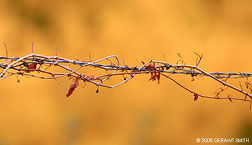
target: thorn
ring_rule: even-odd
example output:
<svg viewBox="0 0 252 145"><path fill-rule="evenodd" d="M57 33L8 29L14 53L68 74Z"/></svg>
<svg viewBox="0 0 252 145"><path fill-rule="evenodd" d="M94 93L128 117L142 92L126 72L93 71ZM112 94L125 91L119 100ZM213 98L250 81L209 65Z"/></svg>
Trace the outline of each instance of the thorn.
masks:
<svg viewBox="0 0 252 145"><path fill-rule="evenodd" d="M4 41L3 45L4 44L6 52L6 56L7 58L8 56L8 52L6 43ZM8 60L6 57L6 64L7 64Z"/></svg>
<svg viewBox="0 0 252 145"><path fill-rule="evenodd" d="M194 52L194 55L195 53L198 57L196 59L196 65L197 67L200 63L202 59L203 55L204 54L199 55L198 53Z"/></svg>
<svg viewBox="0 0 252 145"><path fill-rule="evenodd" d="M7 45L4 41L3 45L4 44L6 52L6 57L8 57L8 54Z"/></svg>
<svg viewBox="0 0 252 145"><path fill-rule="evenodd" d="M246 78L248 81L248 77L247 73L243 73L243 74Z"/></svg>
<svg viewBox="0 0 252 145"><path fill-rule="evenodd" d="M165 61L166 62L167 62L166 59L165 55L163 53L163 57Z"/></svg>
<svg viewBox="0 0 252 145"><path fill-rule="evenodd" d="M34 43L32 41L32 54L34 53L34 49L33 51L34 47Z"/></svg>
<svg viewBox="0 0 252 145"><path fill-rule="evenodd" d="M183 59L183 58L180 53L177 53L178 56Z"/></svg>
<svg viewBox="0 0 252 145"><path fill-rule="evenodd" d="M89 52L89 53L89 58L92 63L91 52Z"/></svg>
<svg viewBox="0 0 252 145"><path fill-rule="evenodd" d="M57 53L57 47L56 50L56 58L58 56Z"/></svg>

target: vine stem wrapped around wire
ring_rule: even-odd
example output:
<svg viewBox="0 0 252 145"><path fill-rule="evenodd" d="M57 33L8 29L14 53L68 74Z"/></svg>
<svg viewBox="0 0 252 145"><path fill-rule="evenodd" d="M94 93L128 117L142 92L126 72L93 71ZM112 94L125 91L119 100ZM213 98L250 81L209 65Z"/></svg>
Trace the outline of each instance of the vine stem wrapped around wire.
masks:
<svg viewBox="0 0 252 145"><path fill-rule="evenodd" d="M95 61L86 61L72 60L56 56L46 56L32 53L23 57L8 57L8 52L6 56L0 56L0 80L6 79L11 76L27 76L44 79L55 79L63 77L72 77L76 78L75 84L77 79L81 79L82 81L91 83L99 87L115 88L116 87L126 83L130 80L137 75L150 73L151 75L150 80L156 80L160 81L160 76L162 76L169 79L187 91L193 94L195 102L199 97L205 98L216 99L227 99L232 102L232 100L238 100L252 102L252 86L248 80L252 75L251 73L233 73L213 72L209 73L205 71L198 67L203 55L197 55L196 65L186 65L181 59L182 64L170 64L166 62L160 61L151 60L145 63L141 66L128 67L128 65L120 66L120 62L119 58L115 55L108 56ZM186 87L179 82L170 76L175 74L179 75L189 75L193 78L197 76L202 76L209 77L214 80L226 87L236 91L245 96L244 98L238 97L231 97L231 95L225 96L227 97L220 96L220 92L224 91L224 89L214 96L208 96L200 94ZM92 75L86 75L79 72L80 68L91 67L103 69L106 70L106 73L101 75L96 76ZM246 92L240 83L240 87L236 87L226 82L229 79L237 79L239 78L246 78L247 81L245 82L244 86L246 86ZM110 79L115 76L122 76L124 79L120 82L116 84L112 85L106 84L106 81ZM51 67L57 67L62 69L66 71L65 73L62 72L58 73L47 70ZM78 67L74 69L70 67L70 64ZM100 63L107 60L106 64ZM30 72L38 72L36 75ZM45 68L41 66L47 66ZM76 87L79 85L75 85Z"/></svg>

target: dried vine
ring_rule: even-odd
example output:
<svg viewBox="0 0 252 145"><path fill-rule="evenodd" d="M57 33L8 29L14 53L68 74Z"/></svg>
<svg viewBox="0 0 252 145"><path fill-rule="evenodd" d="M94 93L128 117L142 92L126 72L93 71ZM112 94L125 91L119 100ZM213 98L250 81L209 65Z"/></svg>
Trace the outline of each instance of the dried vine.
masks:
<svg viewBox="0 0 252 145"><path fill-rule="evenodd" d="M193 95L195 101L200 97L204 98L215 99L226 99L230 101L235 100L246 101L252 103L252 85L249 81L249 79L252 75L251 73L231 73L215 72L209 73L198 67L202 59L202 55L195 53L197 55L197 59L195 65L186 65L182 58L180 54L178 54L180 58L176 64L170 64L166 62L160 61L151 60L145 63L143 62L142 66L138 67L137 66L131 67L125 65L121 66L120 61L118 57L114 55L108 56L92 62L91 56L89 61L69 60L71 59L64 58L57 56L46 56L32 53L23 57L9 57L7 49L6 50L6 56L0 56L0 80L2 80L12 76L17 76L17 80L19 81L18 76L28 76L36 78L47 79L57 79L62 77L66 77L75 78L66 95L67 97L71 95L76 87L78 87L80 80L91 83L99 87L114 88L121 85L126 83L137 75L144 74L150 74L151 76L149 80L156 81L160 82L161 76L169 79ZM172 78L172 75L178 75L176 74L189 75L193 78L199 76L204 77L208 77L214 80L223 85L224 89L220 88L217 92L215 96L209 96L198 93L186 87L181 83ZM100 69L105 70L105 74L94 76L96 75L87 75L80 70L88 67L92 67L96 69ZM237 79L240 78L246 78L247 81L244 83L245 89L243 88L241 82L239 88L226 82L229 79ZM229 88L238 92L245 97L235 97L230 95L226 96L221 96L221 93L227 89ZM122 76L123 78L121 82L111 85L107 84L106 82L116 76ZM60 68L63 72L55 72L49 69L53 67ZM75 68L71 67L75 65ZM97 88L97 92L99 91Z"/></svg>

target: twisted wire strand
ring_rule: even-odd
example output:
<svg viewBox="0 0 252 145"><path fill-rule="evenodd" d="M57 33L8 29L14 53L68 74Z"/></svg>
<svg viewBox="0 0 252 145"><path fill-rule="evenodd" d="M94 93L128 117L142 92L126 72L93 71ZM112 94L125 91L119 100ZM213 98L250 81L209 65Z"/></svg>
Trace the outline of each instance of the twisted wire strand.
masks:
<svg viewBox="0 0 252 145"><path fill-rule="evenodd" d="M115 55L108 56L94 61L85 61L73 60L61 57L55 56L46 56L32 53L23 57L16 57L0 56L0 71L0 80L6 79L6 78L17 75L21 75L44 79L55 79L68 76L76 77L80 76L83 81L89 82L97 86L112 88L119 86L127 82L132 79L135 75L142 74L149 74L147 73L156 74L158 70L160 74L174 82L189 92L194 94L194 96L199 96L205 98L220 99L239 100L252 102L252 87L248 81L251 76L252 78L252 73L238 72L212 72L208 73L198 67L199 61L196 65L174 64L170 64L166 62L160 61L150 60L146 63L139 67L135 66L131 67L125 65L120 67L120 62L119 58ZM191 77L200 76L206 76L211 78L225 86L237 91L245 96L245 98L228 97L210 96L202 95L195 92L184 86L179 82L178 82L169 75L190 75ZM89 66L106 70L107 71L112 71L112 73L106 72L108 73L98 76L88 76L81 73L77 71L83 68ZM242 88L238 88L232 85L227 83L227 79L238 79L241 78L247 78L247 91L251 91L251 93L245 92ZM114 76L123 76L128 75L124 80L116 84L112 85L105 84L107 80ZM68 72L66 73L57 73L48 71L47 69L53 66L62 68ZM37 64L41 66L46 65L48 66L45 70L40 67L33 69L28 69L27 66L31 64ZM77 68L73 69L67 65L72 64L78 66ZM151 69L148 68L150 65L155 63L155 67ZM29 73L32 71L40 72L37 75ZM107 64L99 63L107 60ZM44 76L40 74L47 74L51 76ZM111 60L113 59L117 61Z"/></svg>

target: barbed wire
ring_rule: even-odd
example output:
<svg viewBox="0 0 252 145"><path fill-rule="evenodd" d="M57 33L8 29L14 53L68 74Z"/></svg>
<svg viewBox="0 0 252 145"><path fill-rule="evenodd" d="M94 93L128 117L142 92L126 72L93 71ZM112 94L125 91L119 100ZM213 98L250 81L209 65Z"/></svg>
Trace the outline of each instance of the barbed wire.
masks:
<svg viewBox="0 0 252 145"><path fill-rule="evenodd" d="M2 80L12 76L17 76L17 80L19 81L18 76L28 76L36 78L47 79L57 79L63 77L70 77L75 79L68 92L66 96L70 96L73 92L75 88L79 85L79 80L91 83L98 86L97 93L99 88L100 87L113 88L117 87L126 83L137 75L144 74L152 74L149 80L161 82L160 81L161 76L169 79L187 91L193 94L195 102L199 97L205 98L216 99L227 99L232 102L232 100L238 100L252 102L252 86L250 82L249 83L249 78L252 77L252 73L238 72L239 73L211 72L209 73L198 67L199 64L202 59L202 55L195 54L197 55L196 64L194 65L186 65L182 58L180 54L178 54L180 58L176 64L170 64L166 62L162 61L150 60L146 63L142 62L142 64L139 68L138 66L130 67L126 65L120 65L120 59L115 55L108 56L97 60L92 62L91 56L89 61L85 61L73 60L57 56L46 56L33 53L33 49L31 54L21 57L8 57L8 52L6 49L6 56L0 56L0 80ZM208 77L214 80L223 85L223 87L229 88L238 92L246 97L236 97L229 95L225 97L220 95L225 89L221 88L216 94L215 96L211 96L203 95L186 87L171 77L173 75L190 75L193 79L198 76L204 77ZM100 69L105 70L105 73L101 75L87 75L81 72L81 68L92 67L96 69ZM241 78L245 78L246 82L237 87L226 82L229 79L239 79ZM116 76L122 76L123 80L120 82L112 85L105 83L110 79ZM51 67L62 68L66 72L56 72L49 70ZM69 65L77 66L75 68ZM39 72L35 73L32 72Z"/></svg>

